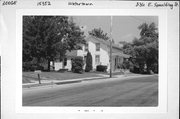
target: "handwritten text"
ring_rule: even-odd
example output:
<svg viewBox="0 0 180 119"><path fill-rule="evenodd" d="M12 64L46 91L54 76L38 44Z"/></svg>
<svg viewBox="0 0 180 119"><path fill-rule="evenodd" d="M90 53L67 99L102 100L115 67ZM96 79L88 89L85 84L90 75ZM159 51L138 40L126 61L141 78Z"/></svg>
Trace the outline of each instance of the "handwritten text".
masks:
<svg viewBox="0 0 180 119"><path fill-rule="evenodd" d="M147 2L149 3L141 2L137 2L135 6L138 7L149 7L162 8L166 8L164 7L172 9L175 7L178 7L179 5L179 3L177 2Z"/></svg>
<svg viewBox="0 0 180 119"><path fill-rule="evenodd" d="M68 5L75 6L92 6L93 4L94 3L86 2L68 2Z"/></svg>
<svg viewBox="0 0 180 119"><path fill-rule="evenodd" d="M3 1L2 5L4 6L11 5L16 5L17 3L17 1Z"/></svg>
<svg viewBox="0 0 180 119"><path fill-rule="evenodd" d="M49 1L39 1L41 2L37 2L37 6L50 6L51 4L51 2Z"/></svg>

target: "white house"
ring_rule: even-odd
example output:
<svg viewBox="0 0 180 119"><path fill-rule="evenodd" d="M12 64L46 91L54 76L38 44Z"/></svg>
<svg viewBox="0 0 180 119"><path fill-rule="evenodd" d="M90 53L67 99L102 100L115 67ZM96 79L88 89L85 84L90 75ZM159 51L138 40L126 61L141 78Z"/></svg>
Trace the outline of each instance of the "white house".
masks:
<svg viewBox="0 0 180 119"><path fill-rule="evenodd" d="M110 61L109 63L110 57L110 42L93 36L88 36L86 39L87 42L86 45L82 46L82 50L76 50L69 52L66 53L66 60L64 62L64 67L70 71L71 69L71 58L78 56L82 56L86 61L86 57L88 50L91 53L92 57L92 62L93 70L96 70L96 66L102 64L100 65L105 65L109 68L107 69L109 72L110 66ZM118 68L119 64L121 64L123 62L124 58L128 58L129 56L125 54L123 54L122 50L118 45L112 44L112 71L116 71ZM63 62L55 62L54 64L55 70L58 70L62 68L63 66L62 64Z"/></svg>

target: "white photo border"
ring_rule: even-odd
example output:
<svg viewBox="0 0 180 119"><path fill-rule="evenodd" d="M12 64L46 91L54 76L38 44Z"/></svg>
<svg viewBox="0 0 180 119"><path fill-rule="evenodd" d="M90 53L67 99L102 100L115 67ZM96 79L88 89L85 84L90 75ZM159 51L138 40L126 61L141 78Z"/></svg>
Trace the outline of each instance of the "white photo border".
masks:
<svg viewBox="0 0 180 119"><path fill-rule="evenodd" d="M164 9L155 9L157 10L149 9L96 9L18 9L20 10L16 10L16 99L16 109L16 113L79 113L78 109L79 110L98 110L92 113L99 113L101 109L102 110L104 111L101 113L167 113L167 101L168 97L167 96L168 89L167 74L168 76L167 67L167 11ZM158 16L159 41L159 65L158 94L158 106L156 107L34 107L22 106L22 31L23 33L22 26L23 24L22 19L24 15L43 15L76 16Z"/></svg>

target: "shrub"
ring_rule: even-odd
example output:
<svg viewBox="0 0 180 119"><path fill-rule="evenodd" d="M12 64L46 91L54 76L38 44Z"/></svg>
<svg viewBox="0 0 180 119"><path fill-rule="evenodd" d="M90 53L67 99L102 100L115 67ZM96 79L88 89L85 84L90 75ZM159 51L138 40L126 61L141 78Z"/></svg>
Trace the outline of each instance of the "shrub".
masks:
<svg viewBox="0 0 180 119"><path fill-rule="evenodd" d="M140 68L136 66L134 66L133 71L133 73L140 73Z"/></svg>
<svg viewBox="0 0 180 119"><path fill-rule="evenodd" d="M44 68L44 67L40 65L34 64L31 62L24 62L23 65L23 71L29 71L42 70L43 72Z"/></svg>
<svg viewBox="0 0 180 119"><path fill-rule="evenodd" d="M69 70L67 69L59 69L58 72L63 72L61 73L66 72Z"/></svg>
<svg viewBox="0 0 180 119"><path fill-rule="evenodd" d="M135 73L140 73L140 69L139 66L134 64L130 63L130 68L129 66L130 72Z"/></svg>
<svg viewBox="0 0 180 119"><path fill-rule="evenodd" d="M125 69L129 69L130 68L130 64L129 61L125 60L122 65L122 68Z"/></svg>
<svg viewBox="0 0 180 119"><path fill-rule="evenodd" d="M83 58L81 57L74 57L76 58L72 58L72 70L71 68L72 72L77 73L82 73L83 71L83 67L84 63L83 62Z"/></svg>
<svg viewBox="0 0 180 119"><path fill-rule="evenodd" d="M158 64L156 63L155 62L152 66L152 70L154 73L158 73Z"/></svg>
<svg viewBox="0 0 180 119"><path fill-rule="evenodd" d="M39 65L38 65L35 70L42 70L43 72L44 68L44 67Z"/></svg>
<svg viewBox="0 0 180 119"><path fill-rule="evenodd" d="M31 64L27 62L23 62L23 71L30 71L31 65Z"/></svg>
<svg viewBox="0 0 180 119"><path fill-rule="evenodd" d="M148 72L147 69L144 68L144 66L139 64L140 65L134 65L130 66L130 72L134 73L143 74L150 74L149 70Z"/></svg>
<svg viewBox="0 0 180 119"><path fill-rule="evenodd" d="M86 63L85 72L88 72L92 70L92 56L90 52L88 52L87 55L86 59Z"/></svg>
<svg viewBox="0 0 180 119"><path fill-rule="evenodd" d="M107 68L107 66L103 65L97 65L96 67L96 71L105 72L106 72Z"/></svg>

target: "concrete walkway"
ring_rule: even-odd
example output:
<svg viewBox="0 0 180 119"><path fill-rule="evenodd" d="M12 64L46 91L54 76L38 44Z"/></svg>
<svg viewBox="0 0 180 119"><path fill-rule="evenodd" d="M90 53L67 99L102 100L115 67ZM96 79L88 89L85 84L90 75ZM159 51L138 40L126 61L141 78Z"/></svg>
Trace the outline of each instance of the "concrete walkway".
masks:
<svg viewBox="0 0 180 119"><path fill-rule="evenodd" d="M55 79L49 80L41 80L41 84L39 84L39 81L35 81L32 83L27 83L22 85L24 89L25 88L28 88L40 86L44 86L58 84L62 84L75 83L80 82L85 80L102 79L103 78L103 79L107 77L87 77L89 78L82 78L74 79L60 80L53 80Z"/></svg>

